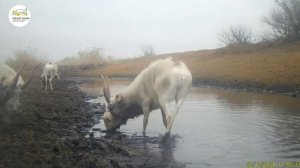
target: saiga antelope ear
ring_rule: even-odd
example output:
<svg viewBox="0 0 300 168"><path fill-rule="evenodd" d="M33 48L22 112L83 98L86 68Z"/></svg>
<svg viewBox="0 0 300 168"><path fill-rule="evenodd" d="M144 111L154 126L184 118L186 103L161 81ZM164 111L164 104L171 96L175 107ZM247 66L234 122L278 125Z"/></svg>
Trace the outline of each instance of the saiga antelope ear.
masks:
<svg viewBox="0 0 300 168"><path fill-rule="evenodd" d="M116 102L119 103L123 103L123 96L119 94L117 94L116 97Z"/></svg>

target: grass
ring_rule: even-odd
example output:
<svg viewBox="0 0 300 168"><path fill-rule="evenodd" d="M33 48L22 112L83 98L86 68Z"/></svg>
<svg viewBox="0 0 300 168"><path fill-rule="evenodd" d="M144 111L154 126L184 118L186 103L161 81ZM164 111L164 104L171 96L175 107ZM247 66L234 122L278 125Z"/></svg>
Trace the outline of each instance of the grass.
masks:
<svg viewBox="0 0 300 168"><path fill-rule="evenodd" d="M78 57L74 60L70 58L67 62L70 63L70 61L75 64L63 64L61 61L59 70L63 76L91 76L100 77L101 74L106 74L111 77L134 77L142 71L147 66L155 60L173 56L183 61L191 71L193 76L193 81L197 83L204 83L222 85L233 87L241 85L245 87L252 86L261 86L269 88L280 87L284 87L294 91L299 91L300 87L300 42L296 43L292 43L274 47L260 48L248 48L244 46L232 49L228 48L193 51L178 53L174 53L121 60L107 61L103 61L98 55L88 52L86 55ZM23 52L19 52L14 59L10 59L6 62L16 70L25 60L29 62L24 69L21 75L26 80L32 68L39 62L45 62L45 60L40 59ZM41 65L34 74L35 77L39 77L42 71L43 65ZM100 60L93 59L95 55Z"/></svg>
<svg viewBox="0 0 300 168"><path fill-rule="evenodd" d="M271 48L249 52L239 53L236 54L232 53L227 54L218 52L218 50L204 50L160 55L151 57L144 57L119 61L116 61L104 67L88 71L82 72L82 75L87 76L98 76L101 74L106 74L110 76L125 77L134 77L151 62L158 59L171 56L176 57L186 63L192 73L194 81L203 82L214 82L226 84L234 84L238 83L250 85L264 85L273 87L274 86L284 86L296 89L300 87L300 49L300 43L283 47Z"/></svg>

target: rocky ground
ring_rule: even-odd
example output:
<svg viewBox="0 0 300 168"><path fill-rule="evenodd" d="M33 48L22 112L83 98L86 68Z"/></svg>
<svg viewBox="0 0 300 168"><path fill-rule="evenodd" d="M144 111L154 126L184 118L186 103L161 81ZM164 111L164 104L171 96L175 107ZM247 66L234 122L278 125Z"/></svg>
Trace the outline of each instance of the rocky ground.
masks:
<svg viewBox="0 0 300 168"><path fill-rule="evenodd" d="M0 123L0 168L53 168L67 167L74 168L115 167L185 167L185 165L174 160L172 153L174 137L167 143L161 143L160 138L129 136L119 132L107 134L99 138L94 138L93 134L88 132L95 123L99 122L99 118L103 113L103 109L99 108L97 104L92 105L86 101L96 96L80 91L78 86L82 81L63 79L54 82L55 91L45 91L41 89L40 84L38 80L34 80L28 89L24 91L21 97L21 109L17 112L13 112L9 116L7 121ZM153 145L153 149L149 146Z"/></svg>

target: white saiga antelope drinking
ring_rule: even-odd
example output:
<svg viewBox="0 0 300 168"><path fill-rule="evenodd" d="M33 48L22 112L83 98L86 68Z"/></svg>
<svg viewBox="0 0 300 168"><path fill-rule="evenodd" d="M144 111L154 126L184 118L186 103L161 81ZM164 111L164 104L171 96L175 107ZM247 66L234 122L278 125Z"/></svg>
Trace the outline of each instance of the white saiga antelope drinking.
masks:
<svg viewBox="0 0 300 168"><path fill-rule="evenodd" d="M21 78L20 74L22 71L25 64L26 63L23 63L17 72L4 63L0 61L0 111L9 109L16 110L18 107L20 103L19 102L19 96L21 93L23 89L27 88L30 83L32 80L33 73L38 66L39 64L32 70L30 76L26 82L24 82L22 76Z"/></svg>
<svg viewBox="0 0 300 168"><path fill-rule="evenodd" d="M45 64L42 75L41 76L41 82L43 89L44 87L46 91L47 89L48 77L49 79L50 89L53 90L52 81L56 75L59 80L60 78L60 77L58 73L58 68L57 64L49 62Z"/></svg>
<svg viewBox="0 0 300 168"><path fill-rule="evenodd" d="M192 77L191 73L184 63L173 58L167 58L165 59L159 60L152 63L138 75L132 83L124 90L120 93L112 97L110 95L110 90L108 77L102 75L102 79L104 80L104 86L103 90L104 96L108 104L108 111L104 113L103 117L105 125L108 130L113 130L118 128L122 125L126 123L128 119L133 118L142 114L144 115L143 124L143 133L145 133L148 121L149 113L153 110L160 108L161 110L163 122L169 134L179 109L184 101L189 89L192 84ZM171 101L175 101L176 106L174 111L171 111L170 103Z"/></svg>

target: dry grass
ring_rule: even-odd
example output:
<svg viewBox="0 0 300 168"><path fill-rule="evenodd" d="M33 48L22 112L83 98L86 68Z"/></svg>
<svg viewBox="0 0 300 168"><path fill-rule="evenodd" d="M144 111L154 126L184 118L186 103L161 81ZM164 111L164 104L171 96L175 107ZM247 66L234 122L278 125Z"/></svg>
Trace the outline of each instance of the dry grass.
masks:
<svg viewBox="0 0 300 168"><path fill-rule="evenodd" d="M209 81L232 84L230 83L259 84L271 86L286 86L293 87L300 86L300 51L299 53L300 44L281 48L270 48L266 50L261 50L252 52L233 54L223 54L216 51L218 50L205 50L181 53L167 54L150 57L145 57L114 62L105 67L90 71L86 71L81 75L90 76L98 76L101 74L106 74L112 76L135 76L151 62L160 58L172 56L177 57L184 62L188 66L192 73L194 81Z"/></svg>
<svg viewBox="0 0 300 168"><path fill-rule="evenodd" d="M190 68L192 72L194 78L201 80L208 80L224 82L229 83L237 82L254 84L275 85L279 85L294 86L300 84L300 52L285 52L281 50L272 50L267 52L263 51L246 54L232 55L213 55L203 56L202 58L196 57L188 57L184 60Z"/></svg>

